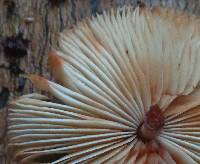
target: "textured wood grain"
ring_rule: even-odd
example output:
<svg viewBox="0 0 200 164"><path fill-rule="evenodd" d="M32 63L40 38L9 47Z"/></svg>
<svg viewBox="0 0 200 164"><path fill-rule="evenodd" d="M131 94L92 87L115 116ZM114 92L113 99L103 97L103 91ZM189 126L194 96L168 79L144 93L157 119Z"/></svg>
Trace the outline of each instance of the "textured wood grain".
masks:
<svg viewBox="0 0 200 164"><path fill-rule="evenodd" d="M17 61L18 66L25 72L30 73L38 74L50 79L51 75L49 72L47 62L47 53L51 47L57 48L57 33L62 31L64 28L68 28L83 19L93 14L102 12L102 10L125 5L137 5L137 0L0 0L0 32L1 42L8 36L16 35L20 31L24 31L24 37L31 41L28 50L28 55ZM17 90L19 83L19 76L14 75L8 68L10 60L5 57L3 50L3 46L0 46L0 88L5 87L9 89L10 93L10 100L17 96L35 91L30 83L26 82L25 88L19 92ZM200 14L200 0L145 0L143 1L146 5L153 6L158 5L171 7L189 12L198 15ZM0 110L0 136L3 135L5 122L4 123L5 108ZM12 10L8 5L10 1L13 1L15 5ZM4 152L1 144L0 149L0 164L1 162L1 157Z"/></svg>

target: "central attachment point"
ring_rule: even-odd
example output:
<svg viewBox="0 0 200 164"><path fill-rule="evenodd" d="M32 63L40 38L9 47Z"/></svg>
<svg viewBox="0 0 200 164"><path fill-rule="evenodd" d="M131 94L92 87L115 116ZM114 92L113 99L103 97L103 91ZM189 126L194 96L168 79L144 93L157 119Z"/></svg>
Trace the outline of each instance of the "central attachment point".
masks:
<svg viewBox="0 0 200 164"><path fill-rule="evenodd" d="M164 125L164 117L162 111L159 107L158 105L154 105L156 106L152 106L148 112L146 114L144 121L138 129L138 138L142 140L144 142L148 142L153 140L159 135L160 131Z"/></svg>

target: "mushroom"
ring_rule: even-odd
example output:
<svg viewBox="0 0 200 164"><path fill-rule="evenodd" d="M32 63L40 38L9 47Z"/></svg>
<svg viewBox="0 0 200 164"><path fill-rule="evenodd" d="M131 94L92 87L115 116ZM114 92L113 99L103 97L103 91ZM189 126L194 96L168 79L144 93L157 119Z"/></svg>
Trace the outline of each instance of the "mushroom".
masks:
<svg viewBox="0 0 200 164"><path fill-rule="evenodd" d="M95 17L89 18L81 22L75 27L60 34L60 51L52 49L49 53L49 63L57 83L36 75L27 75L36 87L53 95L59 101L53 102L46 97L35 93L23 96L11 102L8 118L8 149L15 159L21 163L91 163L124 163L173 164L177 163L190 164L200 163L200 88L199 84L200 78L200 30L199 18L171 9L156 7L152 8L144 7L126 7L111 10Z"/></svg>

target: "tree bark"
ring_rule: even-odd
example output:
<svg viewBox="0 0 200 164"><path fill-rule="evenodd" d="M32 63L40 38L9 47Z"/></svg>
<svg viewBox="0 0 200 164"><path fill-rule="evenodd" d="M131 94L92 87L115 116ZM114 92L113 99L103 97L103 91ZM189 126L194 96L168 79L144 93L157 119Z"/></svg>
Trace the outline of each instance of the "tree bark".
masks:
<svg viewBox="0 0 200 164"><path fill-rule="evenodd" d="M10 94L10 100L17 96L35 91L31 83L27 81L25 83L18 73L10 69L11 65L16 64L19 69L23 72L41 75L49 79L53 78L49 72L47 61L47 53L51 47L58 48L57 33L62 31L63 29L68 28L83 19L96 13L99 13L112 7L117 8L115 7L126 5L137 5L137 0L0 0L0 34L1 40L0 53L0 92L6 88ZM16 36L20 33L23 33L23 38L29 40L29 45L27 48L27 54L23 57L14 60L7 57L4 51L5 43L6 38L10 36ZM171 7L197 15L200 13L200 1L196 0L143 0L142 2L148 6L154 6L158 5L166 7ZM3 118L5 118L5 108L2 104L4 100L2 97L3 93L0 93L0 139L3 135L5 122ZM3 146L0 144L0 163L3 163L3 158L1 154L4 154Z"/></svg>

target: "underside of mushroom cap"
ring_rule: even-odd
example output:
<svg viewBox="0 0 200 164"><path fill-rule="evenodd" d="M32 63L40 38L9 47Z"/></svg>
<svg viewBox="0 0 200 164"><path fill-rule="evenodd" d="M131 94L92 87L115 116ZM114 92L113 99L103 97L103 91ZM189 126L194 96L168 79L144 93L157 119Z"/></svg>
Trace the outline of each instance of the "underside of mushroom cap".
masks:
<svg viewBox="0 0 200 164"><path fill-rule="evenodd" d="M49 64L58 83L54 83L36 75L27 75L34 85L40 89L48 92L57 98L58 102L52 102L38 94L26 95L14 101L10 105L8 120L8 149L15 159L21 163L83 163L152 163L173 164L177 163L194 164L200 163L200 90L199 86L200 74L200 51L199 18L175 10L156 7L151 9L144 7L140 8L124 7L105 12L101 15L84 20L71 30L67 30L60 34L60 51L52 50L49 54Z"/></svg>

